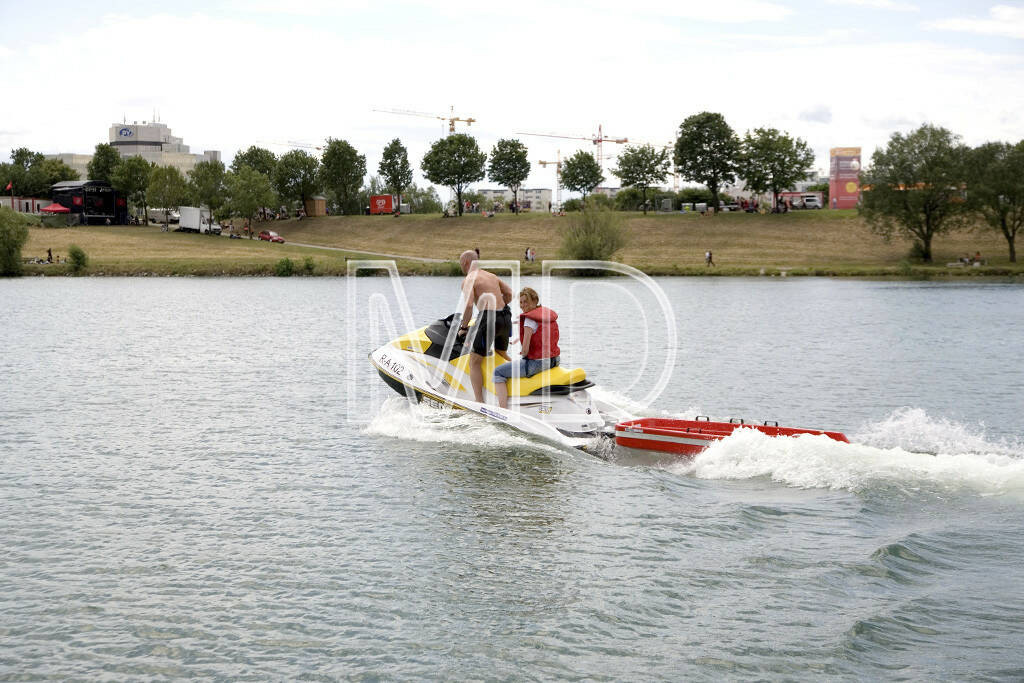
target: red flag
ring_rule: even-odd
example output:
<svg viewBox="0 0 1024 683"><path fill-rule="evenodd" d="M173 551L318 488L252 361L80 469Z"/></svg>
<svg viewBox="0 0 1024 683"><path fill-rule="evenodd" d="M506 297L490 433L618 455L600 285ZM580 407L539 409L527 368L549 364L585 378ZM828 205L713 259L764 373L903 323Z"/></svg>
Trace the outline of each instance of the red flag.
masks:
<svg viewBox="0 0 1024 683"><path fill-rule="evenodd" d="M7 190L11 190L12 188L12 181L10 181L7 185L5 189L5 191Z"/></svg>

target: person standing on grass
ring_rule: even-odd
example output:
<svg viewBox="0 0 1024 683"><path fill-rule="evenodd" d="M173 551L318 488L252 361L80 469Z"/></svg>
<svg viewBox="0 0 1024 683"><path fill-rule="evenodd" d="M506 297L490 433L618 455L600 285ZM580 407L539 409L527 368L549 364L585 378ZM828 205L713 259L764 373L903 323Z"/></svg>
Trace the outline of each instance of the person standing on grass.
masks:
<svg viewBox="0 0 1024 683"><path fill-rule="evenodd" d="M705 261L706 267L711 266L715 266L713 260L712 251L708 249L705 254Z"/></svg>

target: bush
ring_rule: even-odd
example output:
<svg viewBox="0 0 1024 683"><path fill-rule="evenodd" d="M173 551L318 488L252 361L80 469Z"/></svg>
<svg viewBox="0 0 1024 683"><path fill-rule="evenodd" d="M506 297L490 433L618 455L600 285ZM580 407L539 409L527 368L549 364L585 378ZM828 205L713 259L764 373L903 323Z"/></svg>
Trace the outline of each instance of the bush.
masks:
<svg viewBox="0 0 1024 683"><path fill-rule="evenodd" d="M304 270L307 275L313 275L315 268L315 262L313 258L309 256L304 258L303 266Z"/></svg>
<svg viewBox="0 0 1024 683"><path fill-rule="evenodd" d="M14 210L4 207L0 207L0 276L20 275L22 271L22 248L27 241L29 233L27 227Z"/></svg>
<svg viewBox="0 0 1024 683"><path fill-rule="evenodd" d="M293 275L296 267L290 258L283 258L275 264L275 274L280 277L289 277Z"/></svg>
<svg viewBox="0 0 1024 683"><path fill-rule="evenodd" d="M77 245L71 244L68 250L68 259L72 272L78 273L88 266L88 257L82 248Z"/></svg>
<svg viewBox="0 0 1024 683"><path fill-rule="evenodd" d="M561 230L562 242L558 256L563 259L584 260L610 260L614 254L624 247L628 240L628 234L623 224L621 217L608 210L598 210L589 208L581 213L570 215Z"/></svg>

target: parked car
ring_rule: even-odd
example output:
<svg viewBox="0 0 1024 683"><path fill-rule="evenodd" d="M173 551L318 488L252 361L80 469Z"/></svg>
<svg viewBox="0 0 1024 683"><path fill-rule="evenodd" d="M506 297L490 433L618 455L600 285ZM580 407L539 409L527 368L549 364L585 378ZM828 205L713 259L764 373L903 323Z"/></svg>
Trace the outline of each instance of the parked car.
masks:
<svg viewBox="0 0 1024 683"><path fill-rule="evenodd" d="M271 231L261 231L258 235L258 239L271 242L284 243L285 241L278 233Z"/></svg>
<svg viewBox="0 0 1024 683"><path fill-rule="evenodd" d="M821 209L823 208L817 197L803 197L803 207L806 209Z"/></svg>

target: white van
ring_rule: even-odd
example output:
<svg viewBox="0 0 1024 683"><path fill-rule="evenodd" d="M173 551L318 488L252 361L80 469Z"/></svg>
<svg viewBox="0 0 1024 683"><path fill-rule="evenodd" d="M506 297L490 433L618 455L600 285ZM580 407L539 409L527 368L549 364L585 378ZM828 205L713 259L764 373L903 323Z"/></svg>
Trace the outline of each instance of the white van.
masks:
<svg viewBox="0 0 1024 683"><path fill-rule="evenodd" d="M817 195L806 195L801 198L804 209L821 209L823 208L822 204Z"/></svg>

